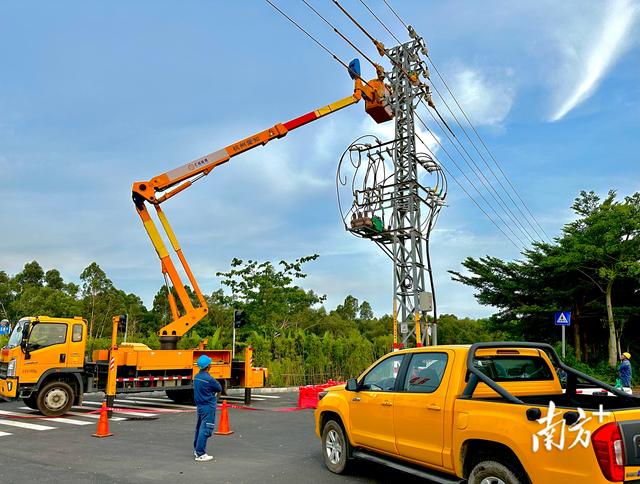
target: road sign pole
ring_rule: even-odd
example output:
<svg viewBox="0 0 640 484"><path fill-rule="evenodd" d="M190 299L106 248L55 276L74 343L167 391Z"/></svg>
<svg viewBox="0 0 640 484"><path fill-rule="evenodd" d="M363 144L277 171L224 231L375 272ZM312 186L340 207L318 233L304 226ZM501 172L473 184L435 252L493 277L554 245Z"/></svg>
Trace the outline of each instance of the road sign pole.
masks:
<svg viewBox="0 0 640 484"><path fill-rule="evenodd" d="M565 325L563 325L562 328L562 355L563 361L565 358Z"/></svg>

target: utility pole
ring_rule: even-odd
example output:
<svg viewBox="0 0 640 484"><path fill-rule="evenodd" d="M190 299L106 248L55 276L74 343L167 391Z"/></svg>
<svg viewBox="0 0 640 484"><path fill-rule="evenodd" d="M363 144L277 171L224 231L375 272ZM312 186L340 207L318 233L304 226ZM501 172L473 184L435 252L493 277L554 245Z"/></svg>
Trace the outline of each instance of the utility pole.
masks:
<svg viewBox="0 0 640 484"><path fill-rule="evenodd" d="M411 41L384 51L393 64L391 72L384 72L390 91L389 105L393 111L395 120L395 140L384 142L373 136L365 136L355 141L344 153L338 168L337 184L339 204L345 228L357 236L374 241L393 260L393 349L405 347L412 343L418 346L437 343L436 324L429 335L426 315L434 307L435 299L428 245L430 233L446 196L446 180L442 168L429 154L417 153L414 115L419 103L432 105L428 88L419 78L429 79L426 64L420 58L420 53L426 53L424 42L411 28ZM350 186L353 202L350 208L343 210L340 194L340 186ZM431 290L427 293L426 276ZM427 175L431 184L427 186ZM351 176L352 183L346 183Z"/></svg>
<svg viewBox="0 0 640 484"><path fill-rule="evenodd" d="M421 71L419 60L420 41L412 41L390 49L387 54L393 61L393 69L389 78L391 84L392 102L395 118L395 141L393 153L394 171L394 189L392 206L393 210L391 228L393 235L392 253L393 259L394 324L399 324L403 347L413 335L418 347L427 341L427 331L421 332L421 313L419 303L419 295L425 291L424 263L420 228L422 224L419 195L415 135L414 110L425 93L407 75ZM394 337L394 347L399 347L399 343Z"/></svg>

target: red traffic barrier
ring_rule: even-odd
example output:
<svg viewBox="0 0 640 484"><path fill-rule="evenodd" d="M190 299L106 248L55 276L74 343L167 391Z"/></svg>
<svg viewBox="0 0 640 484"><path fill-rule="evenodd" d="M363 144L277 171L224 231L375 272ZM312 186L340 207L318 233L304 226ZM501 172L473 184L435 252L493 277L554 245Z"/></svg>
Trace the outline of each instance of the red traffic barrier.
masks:
<svg viewBox="0 0 640 484"><path fill-rule="evenodd" d="M340 382L329 379L326 384L312 385L308 385L299 387L298 408L316 408L319 400L319 393L327 388L332 386L345 384L345 382Z"/></svg>

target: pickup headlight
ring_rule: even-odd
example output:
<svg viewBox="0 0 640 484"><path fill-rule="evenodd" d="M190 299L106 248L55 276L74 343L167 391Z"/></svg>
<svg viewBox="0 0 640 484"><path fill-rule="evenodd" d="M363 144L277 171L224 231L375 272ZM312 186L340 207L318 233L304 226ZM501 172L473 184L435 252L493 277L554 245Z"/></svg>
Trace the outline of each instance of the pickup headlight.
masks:
<svg viewBox="0 0 640 484"><path fill-rule="evenodd" d="M12 358L8 364L7 371L7 377L15 377L16 371L16 358Z"/></svg>

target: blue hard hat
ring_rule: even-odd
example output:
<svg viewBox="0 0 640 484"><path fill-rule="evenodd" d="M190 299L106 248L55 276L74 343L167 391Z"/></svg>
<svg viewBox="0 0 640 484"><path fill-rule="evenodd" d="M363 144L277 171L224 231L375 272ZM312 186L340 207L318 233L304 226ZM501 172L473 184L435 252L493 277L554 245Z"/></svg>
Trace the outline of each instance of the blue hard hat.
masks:
<svg viewBox="0 0 640 484"><path fill-rule="evenodd" d="M208 366L212 363L212 359L209 356L205 355L201 355L196 362L198 366L202 369L206 368Z"/></svg>

